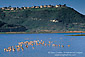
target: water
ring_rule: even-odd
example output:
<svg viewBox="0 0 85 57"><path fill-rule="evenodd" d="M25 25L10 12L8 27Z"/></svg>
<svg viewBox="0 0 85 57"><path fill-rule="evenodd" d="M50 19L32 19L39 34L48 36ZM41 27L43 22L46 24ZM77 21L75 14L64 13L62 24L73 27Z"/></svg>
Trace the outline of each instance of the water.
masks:
<svg viewBox="0 0 85 57"><path fill-rule="evenodd" d="M0 34L0 57L85 57L85 36L64 36L66 35L81 34L79 33L54 33L52 34ZM41 46L43 45L37 46L35 45L33 50L32 47L33 46L28 46L28 48L24 47L23 46L24 50L23 52L22 50L13 52L14 51L8 52L4 52L4 48L8 48L9 46L13 46L18 45L18 42L33 41L36 40L41 40L46 41L44 42L48 44L48 41L52 41L53 43L52 44L60 45L58 44L63 45L65 46L63 47L53 47L52 45L50 46ZM67 46L70 45L70 47Z"/></svg>

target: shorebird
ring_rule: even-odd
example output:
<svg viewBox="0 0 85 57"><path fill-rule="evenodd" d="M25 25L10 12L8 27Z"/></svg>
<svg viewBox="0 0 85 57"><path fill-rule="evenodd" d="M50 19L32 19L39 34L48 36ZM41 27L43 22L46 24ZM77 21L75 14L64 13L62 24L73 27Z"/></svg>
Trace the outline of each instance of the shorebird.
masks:
<svg viewBox="0 0 85 57"><path fill-rule="evenodd" d="M18 46L17 51L20 51L20 47L19 48Z"/></svg>
<svg viewBox="0 0 85 57"><path fill-rule="evenodd" d="M24 50L23 47L21 47L22 51Z"/></svg>
<svg viewBox="0 0 85 57"><path fill-rule="evenodd" d="M22 47L22 43L20 46Z"/></svg>
<svg viewBox="0 0 85 57"><path fill-rule="evenodd" d="M59 46L60 48L60 43Z"/></svg>
<svg viewBox="0 0 85 57"><path fill-rule="evenodd" d="M12 49L9 49L9 53L11 50Z"/></svg>
<svg viewBox="0 0 85 57"><path fill-rule="evenodd" d="M14 47L12 51L13 51L14 53L15 49Z"/></svg>
<svg viewBox="0 0 85 57"><path fill-rule="evenodd" d="M7 52L10 50L6 49Z"/></svg>
<svg viewBox="0 0 85 57"><path fill-rule="evenodd" d="M25 41L24 44L27 44L28 42L29 41Z"/></svg>
<svg viewBox="0 0 85 57"><path fill-rule="evenodd" d="M49 45L51 42L52 41L49 41Z"/></svg>
<svg viewBox="0 0 85 57"><path fill-rule="evenodd" d="M47 46L46 42L45 45L46 46Z"/></svg>
<svg viewBox="0 0 85 57"><path fill-rule="evenodd" d="M8 47L8 49L11 49L11 47Z"/></svg>
<svg viewBox="0 0 85 57"><path fill-rule="evenodd" d="M32 47L33 49L35 48L33 47Z"/></svg>
<svg viewBox="0 0 85 57"><path fill-rule="evenodd" d="M52 46L57 46L54 44L52 44Z"/></svg>
<svg viewBox="0 0 85 57"><path fill-rule="evenodd" d="M58 46L57 44L56 46Z"/></svg>
<svg viewBox="0 0 85 57"><path fill-rule="evenodd" d="M44 45L44 40L43 43Z"/></svg>
<svg viewBox="0 0 85 57"><path fill-rule="evenodd" d="M6 51L6 48L4 48L4 51Z"/></svg>
<svg viewBox="0 0 85 57"><path fill-rule="evenodd" d="M47 45L50 46L50 44Z"/></svg>
<svg viewBox="0 0 85 57"><path fill-rule="evenodd" d="M42 43L42 40L41 41Z"/></svg>
<svg viewBox="0 0 85 57"><path fill-rule="evenodd" d="M28 48L28 45L25 45L26 48Z"/></svg>
<svg viewBox="0 0 85 57"><path fill-rule="evenodd" d="M16 47L17 48L18 48L17 44Z"/></svg>
<svg viewBox="0 0 85 57"><path fill-rule="evenodd" d="M64 45L61 45L61 47L64 47Z"/></svg>
<svg viewBox="0 0 85 57"><path fill-rule="evenodd" d="M70 45L67 46L70 47Z"/></svg>
<svg viewBox="0 0 85 57"><path fill-rule="evenodd" d="M16 46L19 47L20 47L20 45Z"/></svg>

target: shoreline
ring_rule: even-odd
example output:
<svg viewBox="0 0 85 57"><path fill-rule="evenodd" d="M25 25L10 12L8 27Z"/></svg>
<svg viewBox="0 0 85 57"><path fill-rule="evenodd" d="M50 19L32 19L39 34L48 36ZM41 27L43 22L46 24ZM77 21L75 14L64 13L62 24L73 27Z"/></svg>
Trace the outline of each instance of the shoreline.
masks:
<svg viewBox="0 0 85 57"><path fill-rule="evenodd" d="M0 32L0 34L34 34L37 33L35 34L46 33L85 33L85 31L70 31L58 32L49 32L43 31L45 32Z"/></svg>
<svg viewBox="0 0 85 57"><path fill-rule="evenodd" d="M65 35L68 36L85 36L85 34L77 34L75 35Z"/></svg>
<svg viewBox="0 0 85 57"><path fill-rule="evenodd" d="M85 31L66 31L64 32L55 32L56 33L85 33ZM54 33L54 32L53 32L53 33Z"/></svg>

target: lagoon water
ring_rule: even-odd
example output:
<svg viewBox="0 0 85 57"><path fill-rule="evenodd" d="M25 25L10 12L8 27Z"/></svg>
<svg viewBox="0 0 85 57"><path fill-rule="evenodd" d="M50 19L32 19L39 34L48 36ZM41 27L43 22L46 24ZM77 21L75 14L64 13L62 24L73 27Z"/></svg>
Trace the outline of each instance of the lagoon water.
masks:
<svg viewBox="0 0 85 57"><path fill-rule="evenodd" d="M65 36L68 35L81 34L79 33L53 33L51 34L0 34L0 57L85 57L85 36ZM39 47L39 45L37 46L35 45L33 50L32 47L33 46L28 46L28 48L24 47L24 51L18 51L12 52L14 51L8 52L4 52L4 48L6 48L10 46L13 46L18 45L18 42L33 41L36 40L41 40L46 41L44 42L48 44L48 41L54 42L52 43L57 45L61 44L59 45L64 45L64 47L53 47L52 45L48 46L44 46L40 45ZM70 47L67 46L70 45Z"/></svg>

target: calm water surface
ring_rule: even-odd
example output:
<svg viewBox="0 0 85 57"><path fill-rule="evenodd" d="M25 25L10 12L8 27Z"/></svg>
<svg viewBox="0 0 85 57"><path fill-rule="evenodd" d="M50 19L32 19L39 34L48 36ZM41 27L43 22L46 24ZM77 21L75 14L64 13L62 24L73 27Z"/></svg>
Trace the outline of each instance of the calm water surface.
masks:
<svg viewBox="0 0 85 57"><path fill-rule="evenodd" d="M81 34L79 33L54 33L52 34L0 34L0 57L85 57L85 36L64 36L66 35ZM52 45L48 46L41 46L43 45L37 46L35 45L33 50L32 47L33 46L28 46L28 48L24 47L24 51L18 51L12 52L14 51L8 52L4 52L4 48L8 48L9 46L13 46L18 45L18 42L33 41L36 40L41 40L46 41L44 42L48 44L48 41L52 41L53 43L52 44L60 45L58 44L63 45L65 46L63 47L53 47ZM69 45L70 45L70 47L66 46Z"/></svg>

